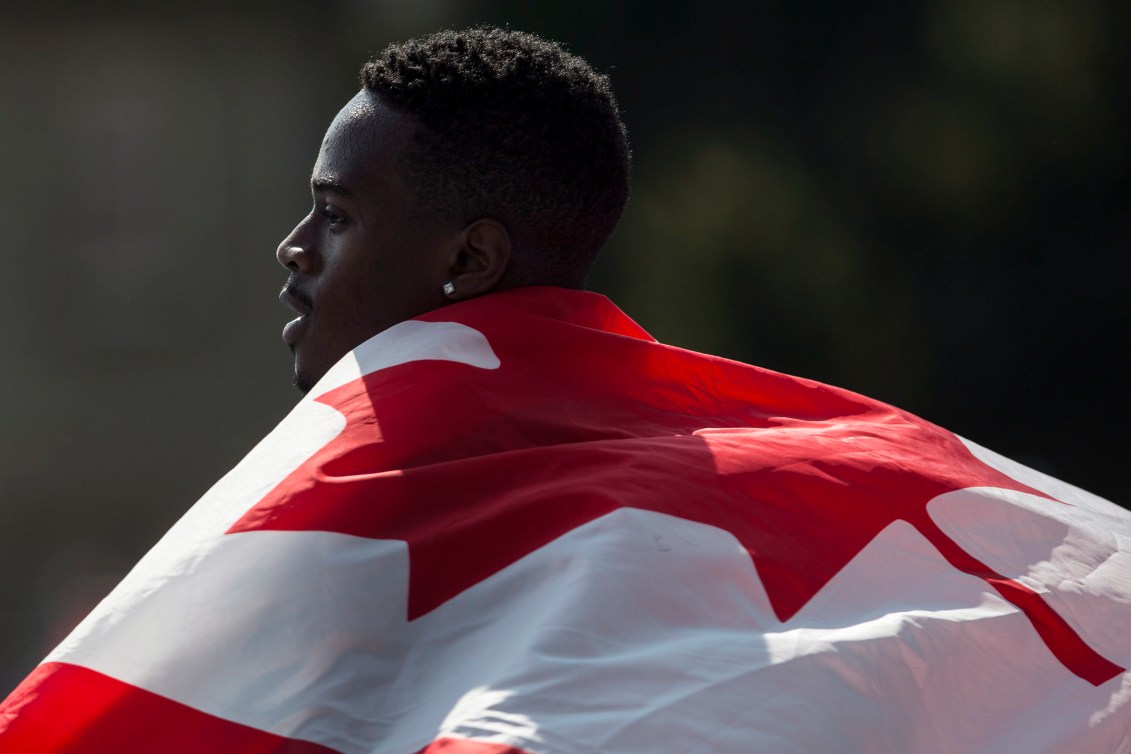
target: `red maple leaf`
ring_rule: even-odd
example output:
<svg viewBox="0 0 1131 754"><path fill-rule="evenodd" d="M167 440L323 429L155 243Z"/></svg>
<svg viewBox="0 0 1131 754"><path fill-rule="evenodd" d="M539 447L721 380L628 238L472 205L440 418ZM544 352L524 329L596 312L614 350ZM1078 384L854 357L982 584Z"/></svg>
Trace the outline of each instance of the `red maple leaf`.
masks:
<svg viewBox="0 0 1131 754"><path fill-rule="evenodd" d="M372 373L317 398L346 416L345 429L268 494L229 530L316 530L407 542L410 560L408 618L414 619L560 536L621 507L651 510L718 527L732 533L750 554L779 620L791 618L883 529L899 519L913 525L956 569L983 579L1027 616L1050 650L1068 669L1097 686L1124 671L1091 649L1033 589L993 571L959 547L926 514L927 503L942 493L972 487L995 487L1048 497L977 461L955 436L906 412L835 388L655 343L600 297L532 289L477 300L427 317L457 320L484 333L501 359L500 369L486 370L447 361L412 362Z"/></svg>

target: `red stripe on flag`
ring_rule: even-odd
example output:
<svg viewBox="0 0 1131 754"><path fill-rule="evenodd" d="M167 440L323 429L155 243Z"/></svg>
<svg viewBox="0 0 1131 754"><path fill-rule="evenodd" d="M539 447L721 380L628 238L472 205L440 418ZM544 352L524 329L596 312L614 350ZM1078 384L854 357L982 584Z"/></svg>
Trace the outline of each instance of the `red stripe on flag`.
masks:
<svg viewBox="0 0 1131 754"><path fill-rule="evenodd" d="M1052 609L1036 591L1021 583L1005 578L987 580L1003 597L1022 611L1049 648L1062 664L1074 673L1097 687L1124 672L1124 668L1108 660L1086 644L1066 620Z"/></svg>
<svg viewBox="0 0 1131 754"><path fill-rule="evenodd" d="M0 706L0 751L22 754L155 754L237 754L340 754L335 750L318 744L288 738L226 720L83 667L62 663L42 663Z"/></svg>
<svg viewBox="0 0 1131 754"><path fill-rule="evenodd" d="M417 754L531 754L526 750L503 744L492 743L450 738L440 738L422 750Z"/></svg>
<svg viewBox="0 0 1131 754"><path fill-rule="evenodd" d="M959 570L984 580L1004 598L1020 610L1029 620L1038 634L1056 658L1070 671L1097 687L1126 671L1124 668L1110 661L1091 648L1067 621L1045 602L1041 595L1027 585L998 573L968 553L947 536L929 516L920 514L912 523L939 551L948 562Z"/></svg>

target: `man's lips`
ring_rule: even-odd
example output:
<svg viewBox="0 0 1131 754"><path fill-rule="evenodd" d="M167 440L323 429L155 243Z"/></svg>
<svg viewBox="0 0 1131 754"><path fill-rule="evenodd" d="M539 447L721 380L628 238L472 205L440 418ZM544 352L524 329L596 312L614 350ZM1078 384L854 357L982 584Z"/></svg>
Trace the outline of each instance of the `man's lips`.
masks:
<svg viewBox="0 0 1131 754"><path fill-rule="evenodd" d="M309 296L304 294L290 281L286 284L278 296L281 303L290 308L299 314L305 316L311 314L313 309L313 303Z"/></svg>
<svg viewBox="0 0 1131 754"><path fill-rule="evenodd" d="M282 335L284 341L293 351L297 343L301 339L303 327L307 317L313 312L313 304L310 298L299 290L292 280L288 280L287 285L281 290L279 297L281 303L297 312L300 316L285 325Z"/></svg>

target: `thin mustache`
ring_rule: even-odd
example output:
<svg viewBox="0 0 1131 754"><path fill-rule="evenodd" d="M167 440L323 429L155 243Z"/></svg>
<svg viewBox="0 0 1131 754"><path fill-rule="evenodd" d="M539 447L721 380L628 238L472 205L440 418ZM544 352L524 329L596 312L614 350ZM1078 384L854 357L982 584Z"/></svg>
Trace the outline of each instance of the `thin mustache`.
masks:
<svg viewBox="0 0 1131 754"><path fill-rule="evenodd" d="M312 299L298 288L295 276L292 274L284 285L283 290L312 310L313 308L313 303Z"/></svg>

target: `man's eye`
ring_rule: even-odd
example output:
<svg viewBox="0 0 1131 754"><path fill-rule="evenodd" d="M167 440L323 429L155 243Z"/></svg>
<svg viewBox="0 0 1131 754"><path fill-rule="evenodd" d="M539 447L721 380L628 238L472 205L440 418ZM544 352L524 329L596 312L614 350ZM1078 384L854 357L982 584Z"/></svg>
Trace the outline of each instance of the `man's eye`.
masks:
<svg viewBox="0 0 1131 754"><path fill-rule="evenodd" d="M320 214L328 221L331 226L338 226L343 224L346 222L346 218L329 207L325 207L319 210Z"/></svg>

